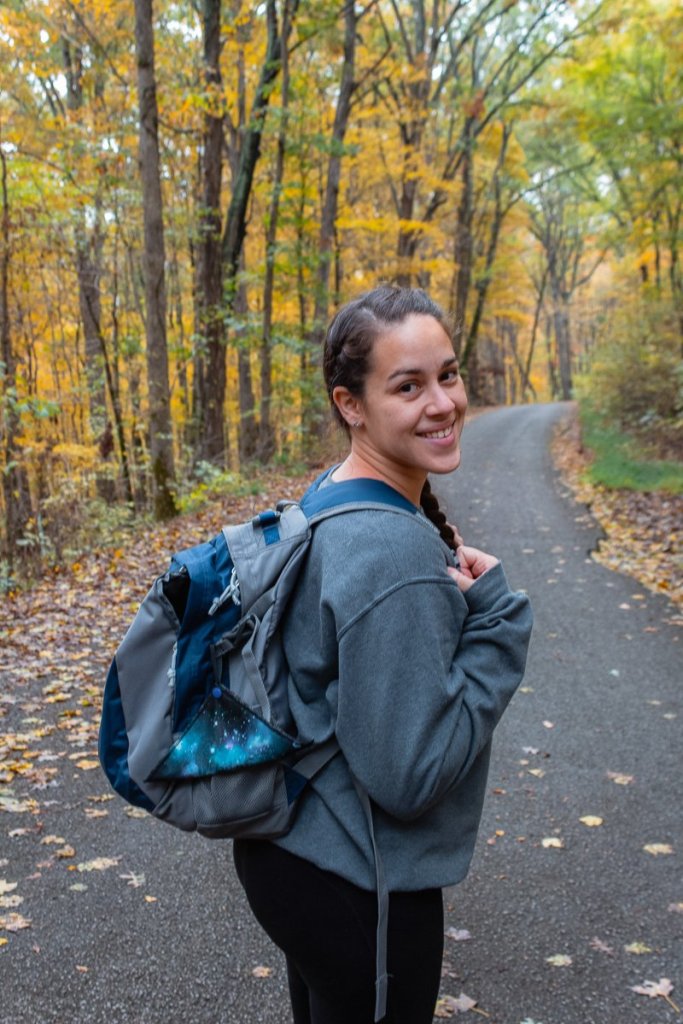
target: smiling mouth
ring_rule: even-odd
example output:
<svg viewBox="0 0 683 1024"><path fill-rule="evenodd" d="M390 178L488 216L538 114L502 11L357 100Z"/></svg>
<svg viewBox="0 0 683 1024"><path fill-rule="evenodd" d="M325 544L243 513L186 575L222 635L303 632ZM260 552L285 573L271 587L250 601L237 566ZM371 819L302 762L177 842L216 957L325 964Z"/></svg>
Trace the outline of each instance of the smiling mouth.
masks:
<svg viewBox="0 0 683 1024"><path fill-rule="evenodd" d="M428 439L444 439L452 435L454 424L451 424L447 427L433 431L420 433L419 436Z"/></svg>

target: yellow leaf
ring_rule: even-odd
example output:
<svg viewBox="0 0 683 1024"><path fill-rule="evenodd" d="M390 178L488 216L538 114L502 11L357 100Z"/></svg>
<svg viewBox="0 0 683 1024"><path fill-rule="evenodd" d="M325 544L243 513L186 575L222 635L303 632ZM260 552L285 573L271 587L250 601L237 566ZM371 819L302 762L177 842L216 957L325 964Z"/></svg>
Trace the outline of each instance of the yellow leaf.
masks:
<svg viewBox="0 0 683 1024"><path fill-rule="evenodd" d="M104 870L118 865L121 856L113 858L100 857L87 862L79 863L76 869L80 872L87 872L95 870Z"/></svg>
<svg viewBox="0 0 683 1024"><path fill-rule="evenodd" d="M0 908L5 909L14 909L24 902L24 898L16 894L11 896L0 896Z"/></svg>
<svg viewBox="0 0 683 1024"><path fill-rule="evenodd" d="M18 883L10 883L3 879L0 879L0 895L3 895L12 891L18 887Z"/></svg>
<svg viewBox="0 0 683 1024"><path fill-rule="evenodd" d="M59 845L65 843L65 839L56 835L51 834L46 836L41 839L41 844L46 845L50 845L54 844Z"/></svg>
<svg viewBox="0 0 683 1024"><path fill-rule="evenodd" d="M586 815L579 819L582 823L588 827L595 827L603 825L603 820L601 817L590 815Z"/></svg>
<svg viewBox="0 0 683 1024"><path fill-rule="evenodd" d="M669 855L674 853L673 849L670 844L656 843L648 844L643 847L644 851L649 853L654 856L663 855Z"/></svg>
<svg viewBox="0 0 683 1024"><path fill-rule="evenodd" d="M82 770L86 771L95 769L100 767L100 763L99 760L91 759L84 759L76 762L76 766Z"/></svg>
<svg viewBox="0 0 683 1024"><path fill-rule="evenodd" d="M31 927L31 921L20 914L16 913L11 913L4 916L0 916L0 929L3 929L9 932L14 932Z"/></svg>
<svg viewBox="0 0 683 1024"><path fill-rule="evenodd" d="M564 841L557 837L547 837L542 840L541 845L545 848L551 848L564 849Z"/></svg>
<svg viewBox="0 0 683 1024"><path fill-rule="evenodd" d="M76 851L72 846L67 844L55 852L55 857L59 859L67 859L75 856Z"/></svg>
<svg viewBox="0 0 683 1024"><path fill-rule="evenodd" d="M572 965L573 962L571 957L565 954L557 954L546 958L546 961L553 966L560 967L564 967Z"/></svg>

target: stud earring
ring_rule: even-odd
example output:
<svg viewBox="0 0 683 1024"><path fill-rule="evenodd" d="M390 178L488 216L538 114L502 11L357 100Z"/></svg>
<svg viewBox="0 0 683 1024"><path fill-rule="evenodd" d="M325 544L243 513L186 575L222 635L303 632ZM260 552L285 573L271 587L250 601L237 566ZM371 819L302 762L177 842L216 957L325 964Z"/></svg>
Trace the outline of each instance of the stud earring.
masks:
<svg viewBox="0 0 683 1024"><path fill-rule="evenodd" d="M352 425L353 428L358 428L361 426L361 422L359 421L355 421Z"/></svg>

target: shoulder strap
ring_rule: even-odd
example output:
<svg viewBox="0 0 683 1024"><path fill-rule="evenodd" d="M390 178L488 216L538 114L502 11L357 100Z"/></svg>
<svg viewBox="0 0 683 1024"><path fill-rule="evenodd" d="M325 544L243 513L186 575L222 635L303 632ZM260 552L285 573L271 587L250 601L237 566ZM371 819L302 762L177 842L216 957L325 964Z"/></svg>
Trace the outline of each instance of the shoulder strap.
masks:
<svg viewBox="0 0 683 1024"><path fill-rule="evenodd" d="M319 518L324 518L333 510L352 510L346 506L369 507L387 507L415 514L421 510L392 487L380 480L361 478L348 480L325 487L319 487L326 474L315 482L302 498L301 506L309 521L315 522Z"/></svg>

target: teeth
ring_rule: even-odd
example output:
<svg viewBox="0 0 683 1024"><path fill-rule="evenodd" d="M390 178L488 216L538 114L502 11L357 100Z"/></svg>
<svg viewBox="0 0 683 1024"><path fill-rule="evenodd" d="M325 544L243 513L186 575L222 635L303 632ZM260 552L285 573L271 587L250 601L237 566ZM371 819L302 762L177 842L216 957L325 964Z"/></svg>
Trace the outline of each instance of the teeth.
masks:
<svg viewBox="0 0 683 1024"><path fill-rule="evenodd" d="M447 437L451 432L452 427L448 427L439 431L432 432L421 435L427 438L440 439Z"/></svg>

